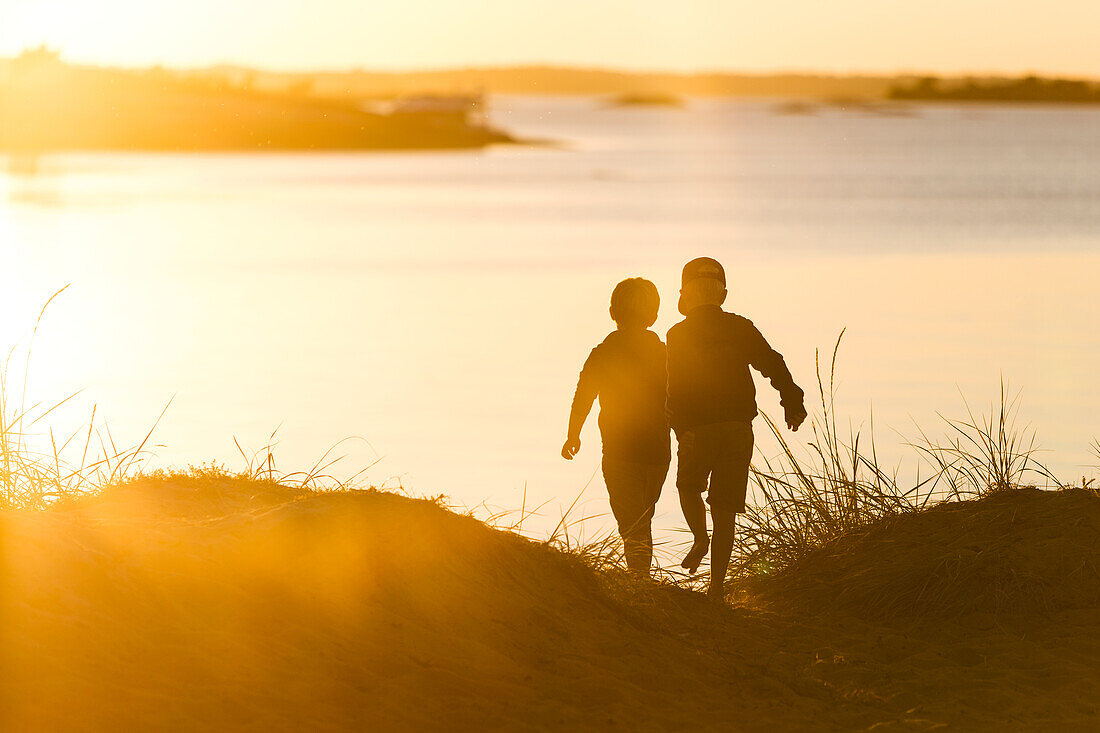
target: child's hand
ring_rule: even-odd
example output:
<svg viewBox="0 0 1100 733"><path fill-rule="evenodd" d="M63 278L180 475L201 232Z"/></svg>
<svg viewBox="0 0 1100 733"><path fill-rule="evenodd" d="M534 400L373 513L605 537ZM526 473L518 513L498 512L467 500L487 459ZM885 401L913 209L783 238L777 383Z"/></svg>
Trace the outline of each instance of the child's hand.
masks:
<svg viewBox="0 0 1100 733"><path fill-rule="evenodd" d="M579 438L568 438L563 445L561 452L562 457L568 460L572 460L580 449L581 445Z"/></svg>
<svg viewBox="0 0 1100 733"><path fill-rule="evenodd" d="M794 406L785 408L785 420L789 429L796 432L807 417L807 412L803 404L799 404Z"/></svg>

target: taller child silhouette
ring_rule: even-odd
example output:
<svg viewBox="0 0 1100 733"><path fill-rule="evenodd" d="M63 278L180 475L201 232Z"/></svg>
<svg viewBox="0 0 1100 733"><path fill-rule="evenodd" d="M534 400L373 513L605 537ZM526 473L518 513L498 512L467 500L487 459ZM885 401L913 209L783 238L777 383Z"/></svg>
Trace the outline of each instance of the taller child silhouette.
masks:
<svg viewBox="0 0 1100 733"><path fill-rule="evenodd" d="M766 377L779 392L788 427L796 431L806 417L803 391L796 385L781 355L775 351L749 319L721 310L727 296L725 271L716 260L702 256L685 264L678 310L686 317L667 332L668 410L670 423L677 436L677 485L681 506L695 541L681 565L694 574L708 550L709 542L703 493L708 493L713 525L710 596L724 597L724 582L734 541L737 514L745 510L749 467L754 444L751 422L758 413L750 365Z"/></svg>

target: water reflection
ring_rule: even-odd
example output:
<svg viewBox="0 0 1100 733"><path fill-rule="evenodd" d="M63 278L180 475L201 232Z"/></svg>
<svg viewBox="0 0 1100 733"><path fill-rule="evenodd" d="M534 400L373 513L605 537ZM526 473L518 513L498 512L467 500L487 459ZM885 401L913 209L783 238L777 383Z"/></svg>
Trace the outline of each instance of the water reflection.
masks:
<svg viewBox="0 0 1100 733"><path fill-rule="evenodd" d="M958 408L957 387L980 406L995 396L1001 372L1023 389L1023 412L1068 477L1086 468L1100 395L1087 387L1100 351L1091 334L1100 314L1091 294L1100 260L1093 238L1100 229L1100 127L1097 112L1020 113L992 110L976 121L942 109L908 120L856 116L776 117L768 104L699 103L672 116L625 125L622 109L609 119L578 100L514 100L498 106L503 125L522 134L575 141L571 150L509 149L486 153L231 156L49 155L31 172L0 172L1 344L22 343L44 297L69 281L74 285L52 308L35 347L35 390L44 400L82 387L121 432L143 432L170 395L179 394L158 435L166 464L237 459L232 436L257 445L279 424L283 467L308 464L342 436L362 435L385 457L371 478L394 479L425 493L447 492L463 503L518 507L525 482L530 503L568 504L593 473L594 460L566 466L557 455L578 355L603 335L608 287L626 276L646 276L672 299L682 262L704 251L727 262L731 309L776 334L798 381L812 383L815 347L829 348L842 326L849 329L841 361L841 411L865 420L872 398L883 450L902 453L894 433ZM580 503L592 514L608 511L598 481ZM348 473L376 459L373 451L351 447ZM673 498L659 505L655 526L679 516ZM1033 152L1016 155L1020 140Z"/></svg>

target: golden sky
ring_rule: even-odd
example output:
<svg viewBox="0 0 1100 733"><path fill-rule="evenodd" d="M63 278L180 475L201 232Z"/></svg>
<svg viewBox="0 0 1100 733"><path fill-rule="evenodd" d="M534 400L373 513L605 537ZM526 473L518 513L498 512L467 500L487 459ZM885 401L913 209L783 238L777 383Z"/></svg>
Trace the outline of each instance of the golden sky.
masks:
<svg viewBox="0 0 1100 733"><path fill-rule="evenodd" d="M188 0L0 0L0 56L12 55L28 45L49 43L73 61L128 65L200 66L226 62L280 69L365 67L389 69L539 63L678 70L969 71L1037 72L1100 75L1100 48L1095 39L1100 23L1100 3L1095 0L707 0Z"/></svg>

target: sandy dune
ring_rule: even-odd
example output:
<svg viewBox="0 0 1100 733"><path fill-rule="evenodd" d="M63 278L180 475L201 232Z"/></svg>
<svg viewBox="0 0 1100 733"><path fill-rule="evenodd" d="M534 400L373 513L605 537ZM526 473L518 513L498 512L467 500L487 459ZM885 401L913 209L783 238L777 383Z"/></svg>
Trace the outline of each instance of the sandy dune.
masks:
<svg viewBox="0 0 1100 733"><path fill-rule="evenodd" d="M1100 551L1100 498L1091 492L1018 492L902 518L822 551L790 574L761 584L746 606L718 607L687 591L597 576L573 558L424 502L378 492L315 494L226 478L144 480L45 514L0 514L2 566L0 727L6 730L480 730L484 729L627 730L865 730L986 729L1092 730L1100 725L1100 605L1096 565Z"/></svg>

